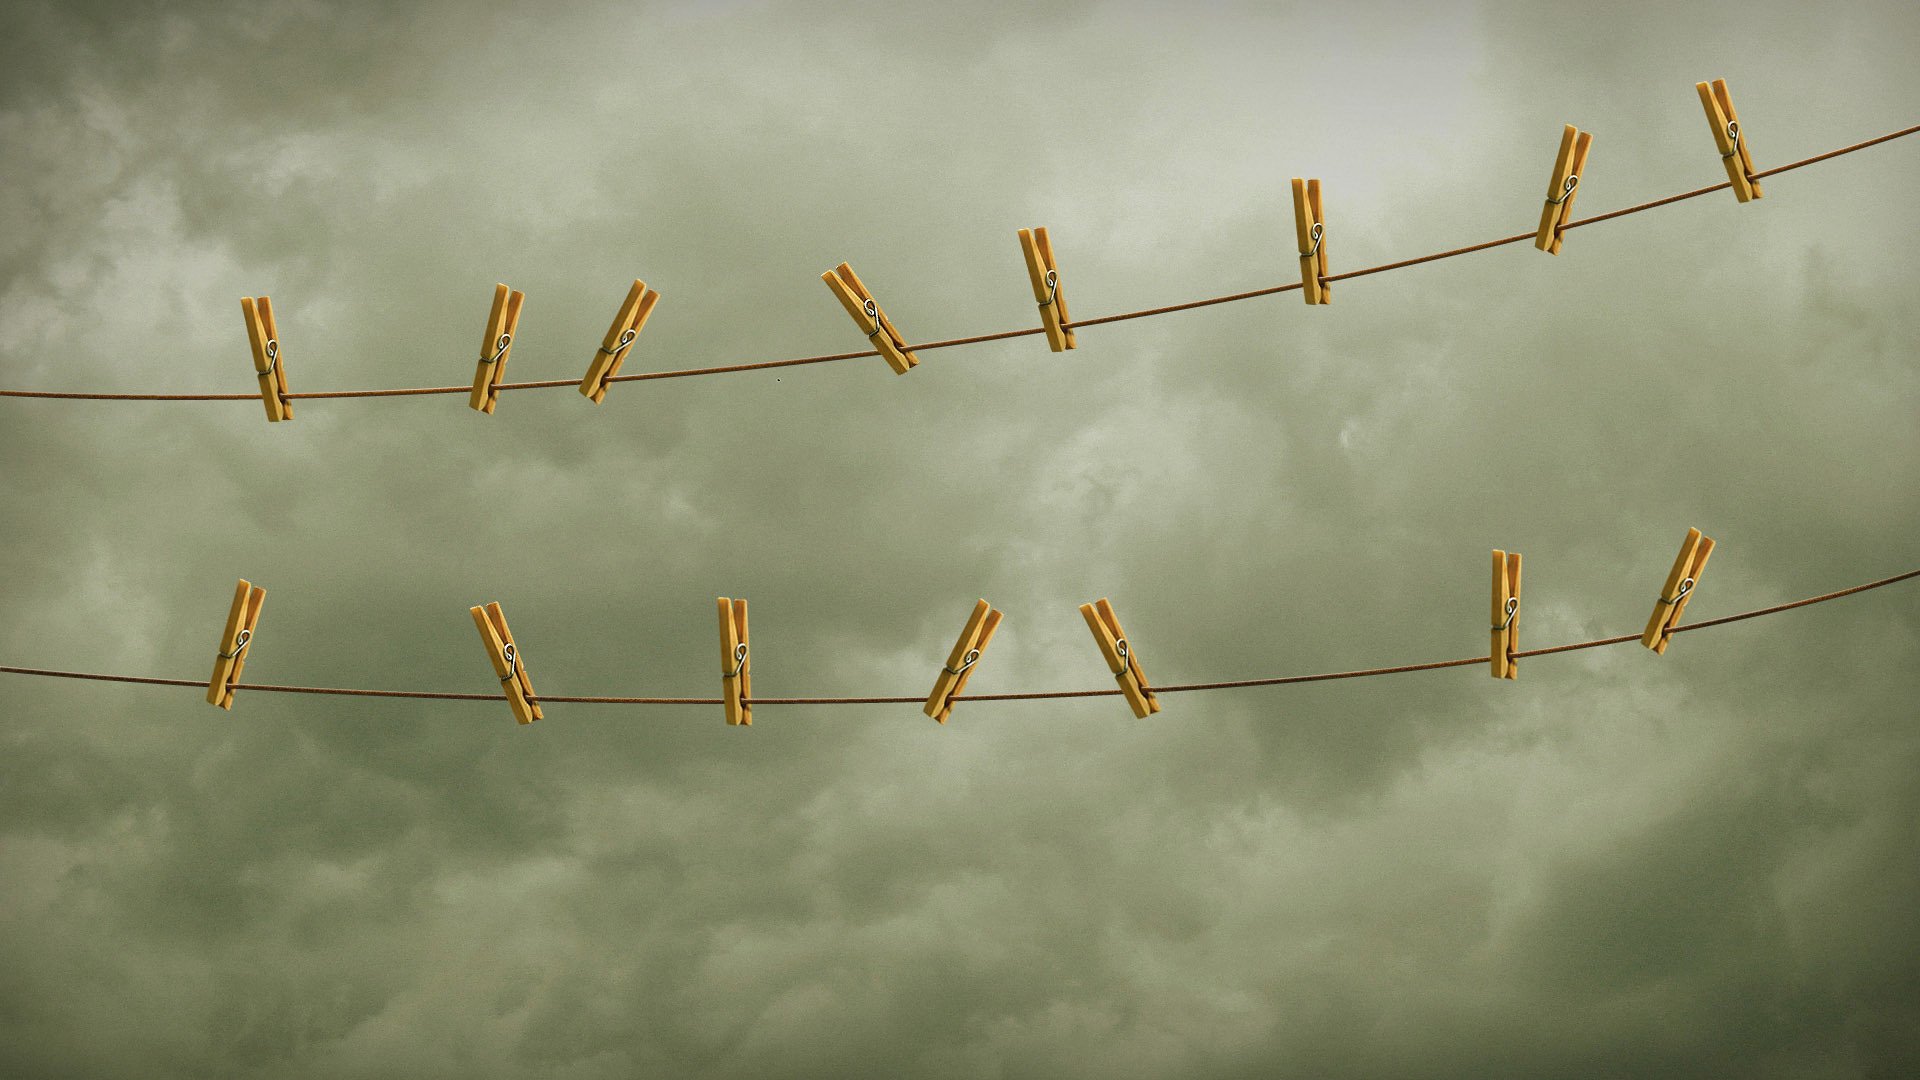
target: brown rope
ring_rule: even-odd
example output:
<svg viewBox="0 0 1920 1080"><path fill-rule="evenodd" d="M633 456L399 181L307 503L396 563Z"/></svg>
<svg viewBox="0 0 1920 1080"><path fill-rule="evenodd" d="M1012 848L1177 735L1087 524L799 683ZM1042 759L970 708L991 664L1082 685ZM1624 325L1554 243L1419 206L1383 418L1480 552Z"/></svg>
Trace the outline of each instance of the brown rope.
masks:
<svg viewBox="0 0 1920 1080"><path fill-rule="evenodd" d="M614 376L606 382L638 381L764 370L839 361L879 355L876 349L781 360ZM1063 328L1074 329L1172 313L1283 293L1303 287L1298 282L1194 301L1063 323ZM260 400L261 394L117 394L0 390L0 396L76 400L189 401ZM1537 234L1528 232L1468 246L1328 276L1325 281L1331 283L1446 259L1524 241ZM363 398L471 393L471 385L412 388L288 393L287 399ZM1563 230L1623 217L1729 188L1730 181L1564 223ZM1848 154L1920 132L1918 125L1753 174L1757 180ZM964 337L907 346L910 351L932 350L1041 334L1043 327ZM500 383L499 390L537 389L580 385L577 379Z"/></svg>
<svg viewBox="0 0 1920 1080"><path fill-rule="evenodd" d="M1156 686L1150 689L1155 694L1271 686L1426 671L1487 663L1489 655L1475 657L1350 671L1232 681ZM1920 568L1905 573L1821 595L1673 628L1675 633L1718 626L1821 603L1920 577ZM473 701L505 701L505 695L308 687L239 683L235 690L349 696ZM205 682L0 666L0 672L17 674L112 682L205 688ZM713 706L724 704L722 698L570 696L541 696L528 698L543 703L696 705ZM758 697L746 699L755 705L798 705L919 704L925 696L894 697ZM1112 690L957 695L955 701L1017 701L1118 696L1122 691ZM1641 640L1639 633L1517 652L1516 658L1542 656Z"/></svg>

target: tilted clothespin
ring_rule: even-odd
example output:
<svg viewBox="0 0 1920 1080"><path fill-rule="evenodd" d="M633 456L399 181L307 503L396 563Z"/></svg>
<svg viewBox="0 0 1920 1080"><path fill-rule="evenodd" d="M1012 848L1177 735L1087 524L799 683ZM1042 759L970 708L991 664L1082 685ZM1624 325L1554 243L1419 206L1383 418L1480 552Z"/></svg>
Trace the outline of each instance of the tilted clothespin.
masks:
<svg viewBox="0 0 1920 1080"><path fill-rule="evenodd" d="M1135 716L1140 719L1162 710L1161 706L1150 685L1147 676L1118 621L1108 600L1104 598L1093 603L1080 605L1080 610Z"/></svg>
<svg viewBox="0 0 1920 1080"><path fill-rule="evenodd" d="M266 590L240 579L220 641L215 665L208 686L207 701L223 709L232 709L235 685L239 682L247 651L261 615Z"/></svg>
<svg viewBox="0 0 1920 1080"><path fill-rule="evenodd" d="M598 352L593 358L580 386L580 392L597 404L602 402L607 392L608 380L618 374L625 357L643 328L659 298L659 293L647 287L642 280L635 279L626 300L622 304Z"/></svg>
<svg viewBox="0 0 1920 1080"><path fill-rule="evenodd" d="M255 368L268 421L274 422L293 419L292 401L288 396L288 386L275 323L269 297L242 297L241 303Z"/></svg>
<svg viewBox="0 0 1920 1080"><path fill-rule="evenodd" d="M544 717L541 708L533 699L534 693L526 667L498 603L490 603L482 607L471 607L470 612L516 719L521 724L529 724Z"/></svg>
<svg viewBox="0 0 1920 1080"><path fill-rule="evenodd" d="M1490 658L1491 673L1494 678L1517 679L1518 624L1517 617L1520 603L1522 556L1518 553L1509 553L1495 549L1492 553L1492 612Z"/></svg>
<svg viewBox="0 0 1920 1080"><path fill-rule="evenodd" d="M721 652L721 670L723 678L723 700L726 722L730 725L751 725L750 653L748 627L748 604L746 600L721 597L717 599Z"/></svg>
<svg viewBox="0 0 1920 1080"><path fill-rule="evenodd" d="M1328 273L1328 259L1324 241L1324 214L1320 180L1295 178L1291 182L1303 287L1302 293L1306 304L1330 304L1330 285L1326 280Z"/></svg>
<svg viewBox="0 0 1920 1080"><path fill-rule="evenodd" d="M1564 129L1549 186L1536 239L1536 248L1557 255L1563 243L1563 228L1570 219L1572 206L1581 180L1592 140L1592 133L1580 131L1575 125L1567 124Z"/></svg>
<svg viewBox="0 0 1920 1080"><path fill-rule="evenodd" d="M855 322L873 343L880 354L897 374L903 374L919 363L917 356L909 350L906 342L848 264L843 262L837 268L823 273L822 278Z"/></svg>
<svg viewBox="0 0 1920 1080"><path fill-rule="evenodd" d="M1056 259L1045 227L1018 230L1018 237L1029 272L1034 294L1051 351L1058 352L1076 348L1076 340L1072 328L1062 325L1071 321L1063 294Z"/></svg>
<svg viewBox="0 0 1920 1080"><path fill-rule="evenodd" d="M497 283L470 397L470 408L492 415L497 405L500 385L504 382L504 372L524 300L524 293Z"/></svg>
<svg viewBox="0 0 1920 1080"><path fill-rule="evenodd" d="M1756 176L1748 142L1735 112L1725 80L1696 83L1696 88L1710 125L1733 191L1738 201L1742 203L1763 197L1763 192Z"/></svg>
<svg viewBox="0 0 1920 1080"><path fill-rule="evenodd" d="M1715 542L1694 528L1690 528L1641 640L1643 645L1659 654L1664 654L1668 647L1672 633L1679 623L1684 609L1694 592Z"/></svg>
<svg viewBox="0 0 1920 1080"><path fill-rule="evenodd" d="M978 601L926 702L924 712L944 725L953 707L953 698L960 694L1004 615L983 599Z"/></svg>

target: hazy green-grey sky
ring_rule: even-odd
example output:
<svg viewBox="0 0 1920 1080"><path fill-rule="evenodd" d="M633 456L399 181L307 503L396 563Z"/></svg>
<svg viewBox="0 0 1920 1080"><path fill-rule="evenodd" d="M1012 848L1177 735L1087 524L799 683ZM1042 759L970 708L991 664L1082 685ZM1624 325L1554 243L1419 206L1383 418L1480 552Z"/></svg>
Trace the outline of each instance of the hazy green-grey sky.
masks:
<svg viewBox="0 0 1920 1080"><path fill-rule="evenodd" d="M1115 700L961 704L943 729L911 707L759 707L750 731L725 727L719 709L554 704L528 729L501 704L246 694L225 714L196 691L0 676L0 1075L38 1077L1205 1077L1910 1076L1920 1071L1920 590L1906 586L1678 638L1663 658L1632 645L1524 661L1513 684L1475 668L1269 689L1174 695L1146 722ZM268 425L259 404L0 401L0 664L204 678L237 576L270 590L245 677L262 683L498 692L466 608L500 600L542 693L716 695L715 595L751 598L756 692L764 696L924 694L976 597L1007 611L972 692L1111 687L1076 605L1109 595L1153 675L1166 684L1348 669L1484 653L1489 548L1526 554L1524 645L1637 632L1689 525L1720 541L1689 618L1707 619L1920 567L1917 137L1778 177L1748 206L1724 192L1572 233L1557 259L1522 245L1340 284L1324 309L1291 294L1081 331L1078 351L1054 356L1037 337L933 353L899 378L877 360L616 386L598 408L569 388L507 393L491 417L456 396L300 401L293 423ZM863 348L818 274L847 259L914 341L1030 326L1036 317L1014 231L1048 225L1079 318L1297 281L1288 178L1323 177L1336 272L1532 229L1563 123L1596 133L1577 212L1596 213L1725 179L1692 84L1726 77L1762 168L1920 122L1920 9L1911 4L1234 5L6 3L0 57L0 387L53 390L251 392L239 296L271 294L296 391L465 383L496 280L527 292L510 379L578 379L632 277L663 293L628 373Z"/></svg>

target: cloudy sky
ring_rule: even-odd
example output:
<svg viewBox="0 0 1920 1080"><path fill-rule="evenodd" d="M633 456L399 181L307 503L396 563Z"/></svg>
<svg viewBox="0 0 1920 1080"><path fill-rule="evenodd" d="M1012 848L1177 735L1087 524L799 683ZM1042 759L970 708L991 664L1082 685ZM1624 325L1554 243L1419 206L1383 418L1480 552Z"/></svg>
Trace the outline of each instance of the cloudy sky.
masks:
<svg viewBox="0 0 1920 1080"><path fill-rule="evenodd" d="M910 706L760 707L745 731L707 707L556 704L523 729L504 705L243 693L229 714L194 690L0 676L0 1073L17 1077L1246 1076L1894 1076L1920 1071L1920 584L1679 637L1664 657L1631 645L1523 661L1517 683L1472 668L1300 686L1172 695L1144 722L1116 699L960 704L944 729ZM1068 355L1031 338L931 352L905 377L875 360L615 386L598 408L569 388L508 392L490 417L455 396L300 401L294 422L269 425L258 402L0 402L0 665L204 679L237 577L270 590L245 677L262 683L497 693L467 607L502 602L539 691L556 695L717 695L714 596L751 599L755 688L764 696L924 694L977 597L1008 613L969 689L981 693L1112 687L1076 605L1110 596L1153 676L1167 684L1351 669L1483 654L1490 547L1525 553L1525 645L1638 632L1689 525L1720 542L1688 617L1705 620L1920 567L1917 136L1775 178L1746 206L1724 192L1571 233L1557 259L1524 244L1338 285L1327 308L1286 295L1084 330ZM1910 4L1254 5L612 4L6 3L0 58L0 387L211 394L255 390L237 298L271 295L295 391L466 383L495 281L527 292L510 379L577 379L634 276L663 293L628 373L864 348L818 274L849 260L913 341L1034 325L1016 229L1047 225L1079 318L1297 281L1288 179L1322 177L1336 272L1533 229L1563 123L1596 133L1577 212L1593 214L1725 179L1692 84L1726 77L1762 169L1920 122L1920 9Z"/></svg>

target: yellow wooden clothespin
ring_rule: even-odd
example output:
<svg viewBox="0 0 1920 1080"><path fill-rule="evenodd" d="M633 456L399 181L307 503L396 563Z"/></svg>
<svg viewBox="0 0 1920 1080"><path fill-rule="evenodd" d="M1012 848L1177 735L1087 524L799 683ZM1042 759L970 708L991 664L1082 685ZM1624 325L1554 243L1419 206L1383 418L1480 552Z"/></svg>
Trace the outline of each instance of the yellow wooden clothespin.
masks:
<svg viewBox="0 0 1920 1080"><path fill-rule="evenodd" d="M482 607L471 607L470 612L516 719L522 726L543 718L541 707L533 698L534 694L524 660L518 649L498 603L490 603Z"/></svg>
<svg viewBox="0 0 1920 1080"><path fill-rule="evenodd" d="M961 693L973 670L1002 620L1003 614L983 599L978 601L927 700L923 711L944 725L952 710L954 697Z"/></svg>
<svg viewBox="0 0 1920 1080"><path fill-rule="evenodd" d="M492 415L497 405L500 385L504 382L504 372L519 319L525 294L502 284L497 284L477 367L469 403L472 409Z"/></svg>
<svg viewBox="0 0 1920 1080"><path fill-rule="evenodd" d="M580 392L597 404L603 401L608 389L608 380L617 375L626 356L648 319L659 297L659 293L647 287L642 280L636 278L580 385Z"/></svg>
<svg viewBox="0 0 1920 1080"><path fill-rule="evenodd" d="M1563 245L1563 228L1571 218L1571 211L1589 153L1592 135L1569 123L1565 127L1551 177L1536 239L1536 248L1557 255Z"/></svg>
<svg viewBox="0 0 1920 1080"><path fill-rule="evenodd" d="M1763 192L1756 176L1748 142L1732 103L1725 80L1696 83L1696 88L1711 128L1733 191L1738 201L1742 203L1763 197Z"/></svg>
<svg viewBox="0 0 1920 1080"><path fill-rule="evenodd" d="M217 650L217 657L208 686L207 701L223 709L232 709L235 687L239 682L247 651L261 615L266 590L240 579Z"/></svg>
<svg viewBox="0 0 1920 1080"><path fill-rule="evenodd" d="M1076 340L1072 329L1064 324L1071 323L1061 285L1057 264L1046 228L1019 229L1018 236L1030 277L1033 290L1051 351L1058 352L1076 348Z"/></svg>
<svg viewBox="0 0 1920 1080"><path fill-rule="evenodd" d="M1492 611L1490 661L1491 673L1494 678L1517 679L1518 624L1517 617L1520 604L1522 556L1518 553L1509 553L1495 549L1492 553Z"/></svg>
<svg viewBox="0 0 1920 1080"><path fill-rule="evenodd" d="M275 322L269 297L242 297L241 304L256 372L268 421L275 422L293 419L293 406L288 394L288 385Z"/></svg>
<svg viewBox="0 0 1920 1080"><path fill-rule="evenodd" d="M1293 202L1303 287L1302 294L1306 304L1330 304L1330 285L1326 280L1328 273L1328 258L1324 240L1324 214L1320 179L1293 178L1292 183Z"/></svg>
<svg viewBox="0 0 1920 1080"><path fill-rule="evenodd" d="M896 374L903 374L919 363L917 356L909 350L906 342L848 264L843 262L836 269L822 273L822 279Z"/></svg>
<svg viewBox="0 0 1920 1080"><path fill-rule="evenodd" d="M1107 663L1136 717L1141 718L1161 711L1161 706L1151 687L1137 654L1128 641L1108 600L1103 598L1093 603L1080 605L1080 609Z"/></svg>
<svg viewBox="0 0 1920 1080"><path fill-rule="evenodd" d="M1684 609L1694 593L1715 542L1694 528L1690 528L1641 640L1644 646L1662 655L1667 649L1674 629L1678 626Z"/></svg>
<svg viewBox="0 0 1920 1080"><path fill-rule="evenodd" d="M752 724L748 616L748 600L721 597L717 599L721 653L721 670L723 678L723 702L727 724L748 726Z"/></svg>

